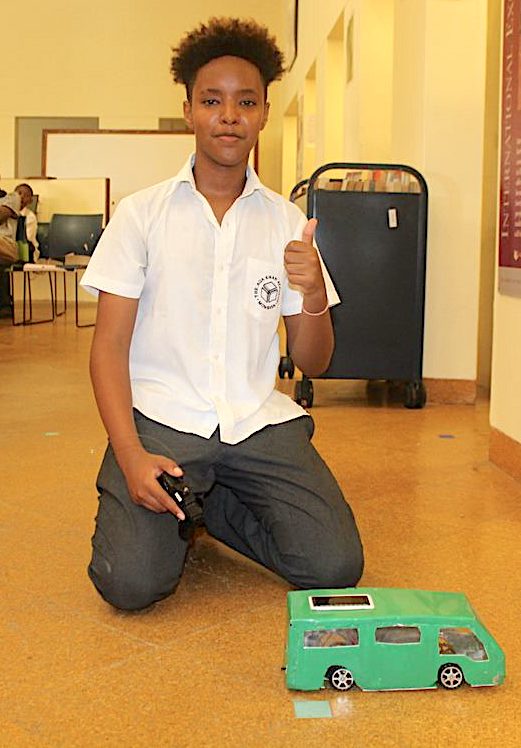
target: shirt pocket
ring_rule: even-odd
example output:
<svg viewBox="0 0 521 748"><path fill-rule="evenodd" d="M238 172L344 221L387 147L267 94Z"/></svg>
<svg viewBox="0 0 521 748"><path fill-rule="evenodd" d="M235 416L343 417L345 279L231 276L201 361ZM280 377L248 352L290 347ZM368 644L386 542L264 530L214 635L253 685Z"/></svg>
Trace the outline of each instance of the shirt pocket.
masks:
<svg viewBox="0 0 521 748"><path fill-rule="evenodd" d="M246 277L243 295L244 309L253 318L261 322L269 322L278 319L280 315L282 291L282 269L264 261L253 258L248 258L246 268Z"/></svg>

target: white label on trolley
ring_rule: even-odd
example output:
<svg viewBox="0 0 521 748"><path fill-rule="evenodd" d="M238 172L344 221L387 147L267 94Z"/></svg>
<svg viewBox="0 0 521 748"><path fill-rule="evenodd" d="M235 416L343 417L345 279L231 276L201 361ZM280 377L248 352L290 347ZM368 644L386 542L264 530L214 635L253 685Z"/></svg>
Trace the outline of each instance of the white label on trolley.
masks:
<svg viewBox="0 0 521 748"><path fill-rule="evenodd" d="M398 213L396 208L389 208L388 211L388 225L390 229L394 229L398 227Z"/></svg>

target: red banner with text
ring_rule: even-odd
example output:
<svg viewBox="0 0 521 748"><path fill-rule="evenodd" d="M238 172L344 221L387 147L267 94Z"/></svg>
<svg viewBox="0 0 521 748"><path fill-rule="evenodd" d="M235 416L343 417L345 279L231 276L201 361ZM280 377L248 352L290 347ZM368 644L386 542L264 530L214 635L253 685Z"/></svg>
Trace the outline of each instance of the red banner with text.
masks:
<svg viewBox="0 0 521 748"><path fill-rule="evenodd" d="M504 0L502 103L501 143L499 259L499 290L503 293L521 295L521 57L520 53L521 11L521 0Z"/></svg>

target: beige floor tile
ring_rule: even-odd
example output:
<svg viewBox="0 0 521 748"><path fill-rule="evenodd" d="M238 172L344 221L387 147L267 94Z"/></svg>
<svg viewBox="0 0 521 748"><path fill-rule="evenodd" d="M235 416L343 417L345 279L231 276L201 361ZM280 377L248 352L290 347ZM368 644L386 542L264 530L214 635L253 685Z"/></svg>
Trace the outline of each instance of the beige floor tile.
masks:
<svg viewBox="0 0 521 748"><path fill-rule="evenodd" d="M43 740L41 736L35 735L33 731L23 729L18 726L7 721L0 720L0 745L3 748L9 748L16 745L16 748L35 748L36 745L42 748L51 748L51 744Z"/></svg>
<svg viewBox="0 0 521 748"><path fill-rule="evenodd" d="M96 503L94 481L106 441L93 401L86 369L92 330L76 330L70 314L50 325L14 329L0 322L0 372L9 405L0 409L0 447L3 483L0 499L1 611L0 747L149 746L268 748L323 748L326 744L383 748L440 748L444 746L517 746L521 744L521 649L519 641L521 486L488 462L488 402L480 401L475 407L429 405L422 411L409 411L377 385L367 399L365 382L315 382L315 443L337 476L357 516L367 553L363 584L465 591L481 618L503 646L507 659L507 681L499 688L376 693L320 691L308 693L287 691L281 669L285 640L287 584L201 533L193 549L177 594L146 612L133 614L114 611L97 596L86 575ZM333 718L296 718L294 700L328 702ZM294 384L285 380L280 389L291 392Z"/></svg>
<svg viewBox="0 0 521 748"><path fill-rule="evenodd" d="M241 616L232 623L187 635L174 646L137 655L113 666L82 674L70 684L51 685L35 694L30 709L18 704L11 708L12 719L24 730L31 730L53 745L116 745L125 735L132 745L217 746L298 746L303 742L314 747L336 739L342 745L409 746L436 746L457 741L457 745L494 745L500 734L502 744L515 746L521 721L516 711L518 702L515 682L496 689L463 689L457 693L438 691L367 693L356 691L341 695L329 690L312 693L286 691L280 670L281 654L279 646L283 634L284 616L268 607L256 612L254 627L251 616ZM329 702L334 719L315 720L296 719L294 700Z"/></svg>
<svg viewBox="0 0 521 748"><path fill-rule="evenodd" d="M99 623L85 621L72 611L65 611L49 603L18 595L2 605L2 622L0 627L2 647L2 678L0 682L0 701L10 711L20 700L30 712L35 691L46 691L50 684L72 684L85 672L93 672L101 667L114 666L138 652L151 649L152 645L106 627Z"/></svg>
<svg viewBox="0 0 521 748"><path fill-rule="evenodd" d="M83 529L62 524L55 516L38 513L35 508L13 507L2 502L0 506L0 533L3 555L3 561L0 571L0 579L7 589L22 591L29 591L38 598L44 600L54 600L68 591L72 599L78 594L78 590L87 585L86 568L90 555L89 533L86 524Z"/></svg>
<svg viewBox="0 0 521 748"><path fill-rule="evenodd" d="M195 632L245 613L254 615L257 608L264 606L266 600L278 600L284 609L288 585L271 573L229 551L213 540L203 536L189 556L183 577L175 594L142 613L115 611L94 592L82 570L82 581L73 589L55 593L53 599L58 607L64 610L73 609L82 617L92 622L99 621L115 632L121 632L139 640L166 647L179 641L180 632Z"/></svg>

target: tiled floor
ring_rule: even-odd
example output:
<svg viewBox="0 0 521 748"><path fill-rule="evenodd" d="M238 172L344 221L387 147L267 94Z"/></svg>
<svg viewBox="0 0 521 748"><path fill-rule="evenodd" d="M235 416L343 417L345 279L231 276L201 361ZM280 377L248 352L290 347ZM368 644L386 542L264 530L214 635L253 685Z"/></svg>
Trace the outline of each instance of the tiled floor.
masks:
<svg viewBox="0 0 521 748"><path fill-rule="evenodd" d="M0 321L0 446L2 478L0 497L1 609L0 747L6 746L181 746L294 747L299 746L413 747L521 745L520 549L521 527L521 486L487 462L488 416L485 400L476 406L429 406L424 411L407 411L377 387L367 400L364 384L315 382L316 445L333 468L357 515L367 553L363 584L464 591L507 653L507 680L499 688L369 693L353 690L343 695L329 689L314 693L288 692L282 675L287 584L202 535L198 539L176 596L140 615L114 612L96 595L85 574L96 503L93 482L105 441L88 382L87 363L92 330L74 328L72 311L52 324L15 329ZM297 701L314 702L328 717L302 718L311 708Z"/></svg>

